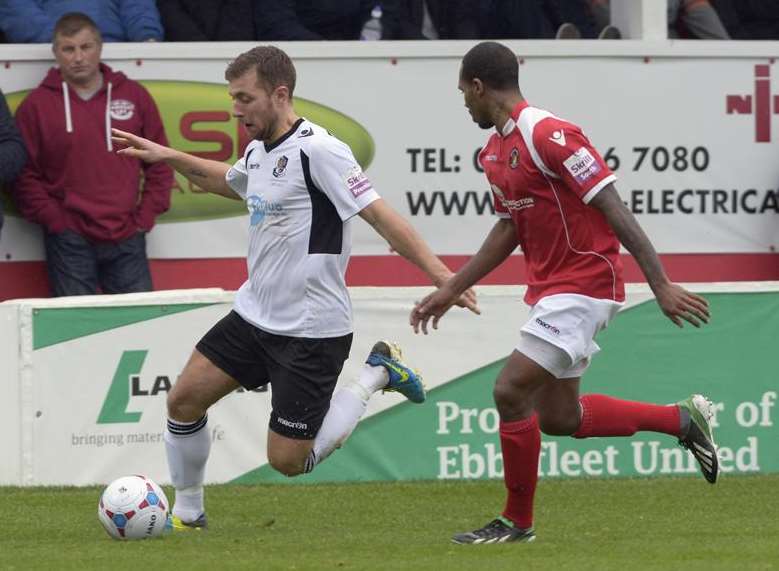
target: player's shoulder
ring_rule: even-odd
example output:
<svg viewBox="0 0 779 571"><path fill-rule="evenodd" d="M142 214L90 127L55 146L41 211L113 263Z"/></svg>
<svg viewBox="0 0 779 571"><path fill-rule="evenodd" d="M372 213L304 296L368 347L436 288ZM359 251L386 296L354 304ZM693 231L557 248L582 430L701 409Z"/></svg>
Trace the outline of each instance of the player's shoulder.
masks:
<svg viewBox="0 0 779 571"><path fill-rule="evenodd" d="M331 133L324 127L308 120L304 119L294 135L298 144L304 151L310 151L320 153L328 153L341 154L346 151L350 151L349 146Z"/></svg>
<svg viewBox="0 0 779 571"><path fill-rule="evenodd" d="M560 129L573 130L579 130L578 126L566 119L558 116L550 111L535 107L529 107L522 112L520 119L520 126L528 128L535 135L548 136L553 132Z"/></svg>
<svg viewBox="0 0 779 571"><path fill-rule="evenodd" d="M249 157L254 153L255 153L260 146L263 145L263 142L256 139L252 139L247 145L244 151L242 159L244 161L248 161Z"/></svg>
<svg viewBox="0 0 779 571"><path fill-rule="evenodd" d="M578 138L581 134L581 130L578 125L566 119L560 117L548 111L538 108L527 108L520 117L520 130L523 130L525 135L530 135L534 146L538 148L550 147L554 149L566 147L567 139L571 137ZM525 117L521 116L527 113Z"/></svg>

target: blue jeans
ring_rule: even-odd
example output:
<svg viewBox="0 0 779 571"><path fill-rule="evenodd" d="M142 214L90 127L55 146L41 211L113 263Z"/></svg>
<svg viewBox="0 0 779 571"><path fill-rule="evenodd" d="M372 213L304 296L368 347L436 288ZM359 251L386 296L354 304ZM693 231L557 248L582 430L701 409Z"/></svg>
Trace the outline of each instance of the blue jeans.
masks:
<svg viewBox="0 0 779 571"><path fill-rule="evenodd" d="M45 235L45 246L47 262L47 268L52 296L88 295L99 293L98 288L105 294L127 293L151 291L152 285L145 245L145 234L140 232L125 240L117 243L103 242L94 243L73 231L67 230L61 233Z"/></svg>

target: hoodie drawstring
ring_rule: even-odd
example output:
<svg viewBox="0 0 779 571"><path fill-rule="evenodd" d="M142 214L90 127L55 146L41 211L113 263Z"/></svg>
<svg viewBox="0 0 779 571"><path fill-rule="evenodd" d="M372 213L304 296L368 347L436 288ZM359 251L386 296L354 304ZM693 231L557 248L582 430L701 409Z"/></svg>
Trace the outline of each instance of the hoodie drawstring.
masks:
<svg viewBox="0 0 779 571"><path fill-rule="evenodd" d="M110 153L113 149L112 145L111 132L111 116L110 112L111 108L112 83L110 81L107 88L107 100L105 114L105 119L106 139L107 149Z"/></svg>
<svg viewBox="0 0 779 571"><path fill-rule="evenodd" d="M72 133L73 131L69 91L67 83L63 80L62 86L64 101L65 114L66 128L66 133Z"/></svg>
<svg viewBox="0 0 779 571"><path fill-rule="evenodd" d="M107 88L107 99L105 111L105 133L107 149L110 153L113 149L111 135L111 117L110 113L111 109L112 95L112 83L109 81ZM69 92L69 90L67 83L63 81L62 86L65 112L66 132L71 134L73 131L72 117Z"/></svg>

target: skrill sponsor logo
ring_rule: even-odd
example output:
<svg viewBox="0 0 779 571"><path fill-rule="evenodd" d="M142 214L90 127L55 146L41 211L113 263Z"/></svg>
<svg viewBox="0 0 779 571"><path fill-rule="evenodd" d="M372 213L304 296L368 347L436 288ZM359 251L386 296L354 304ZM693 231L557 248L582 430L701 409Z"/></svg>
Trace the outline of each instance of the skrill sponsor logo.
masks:
<svg viewBox="0 0 779 571"><path fill-rule="evenodd" d="M550 331L556 335L560 335L560 330L556 327L546 322L545 322L539 318L535 318L535 322L542 327Z"/></svg>
<svg viewBox="0 0 779 571"><path fill-rule="evenodd" d="M600 172L601 168L587 148L582 147L566 159L563 164L569 172L579 183L583 183L591 176Z"/></svg>
<svg viewBox="0 0 779 571"><path fill-rule="evenodd" d="M373 188L371 183L365 175L360 166L356 166L348 172L343 178L348 189L352 194L356 198Z"/></svg>

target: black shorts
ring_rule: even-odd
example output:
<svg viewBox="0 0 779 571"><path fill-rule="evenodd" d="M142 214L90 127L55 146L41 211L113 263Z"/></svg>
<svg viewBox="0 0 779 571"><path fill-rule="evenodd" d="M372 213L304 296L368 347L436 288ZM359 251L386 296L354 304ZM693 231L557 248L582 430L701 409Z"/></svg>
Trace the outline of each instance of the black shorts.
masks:
<svg viewBox="0 0 779 571"><path fill-rule="evenodd" d="M294 439L314 439L330 406L330 400L344 362L348 358L353 334L332 338L302 338L277 335L266 332L247 322L235 312L231 312L211 328L197 344L196 349L245 388L250 390L269 382L272 390L270 429L277 433Z"/></svg>

